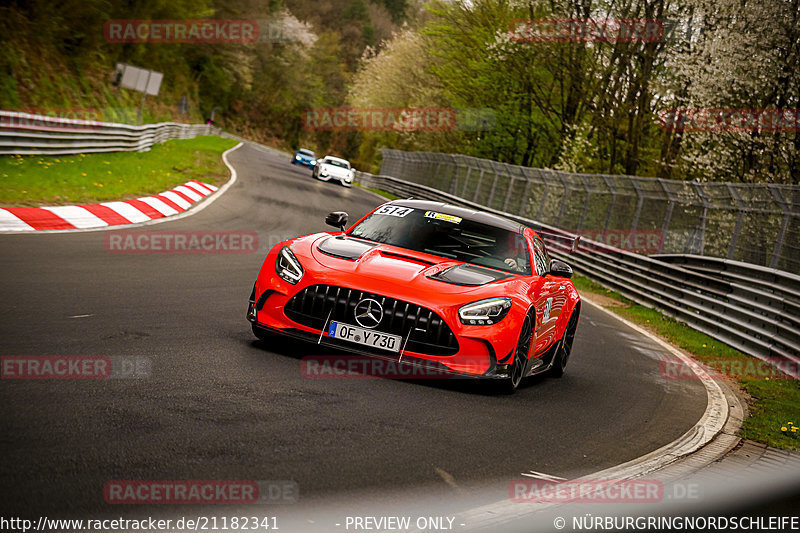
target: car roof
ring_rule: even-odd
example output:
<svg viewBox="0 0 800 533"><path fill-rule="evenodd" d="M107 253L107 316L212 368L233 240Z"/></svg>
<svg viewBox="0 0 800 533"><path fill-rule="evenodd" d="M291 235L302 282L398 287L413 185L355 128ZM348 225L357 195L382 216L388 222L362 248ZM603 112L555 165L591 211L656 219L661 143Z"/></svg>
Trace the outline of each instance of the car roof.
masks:
<svg viewBox="0 0 800 533"><path fill-rule="evenodd" d="M329 156L325 156L325 159L332 160L340 161L341 162L348 163L349 165L349 161L345 159L333 156L327 155Z"/></svg>
<svg viewBox="0 0 800 533"><path fill-rule="evenodd" d="M302 148L297 151L300 153L308 155L314 155L314 152L311 150Z"/></svg>
<svg viewBox="0 0 800 533"><path fill-rule="evenodd" d="M440 202L421 200L408 199L404 200L396 200L389 203L395 205L423 210L431 210L460 217L463 219L481 223L514 232L522 233L526 226L516 222L485 212L456 206Z"/></svg>

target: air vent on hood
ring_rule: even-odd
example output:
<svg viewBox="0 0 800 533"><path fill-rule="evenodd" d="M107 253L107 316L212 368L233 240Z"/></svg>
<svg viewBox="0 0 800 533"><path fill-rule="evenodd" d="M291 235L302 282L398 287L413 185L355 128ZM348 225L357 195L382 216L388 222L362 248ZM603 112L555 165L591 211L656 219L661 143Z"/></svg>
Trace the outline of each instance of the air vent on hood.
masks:
<svg viewBox="0 0 800 533"><path fill-rule="evenodd" d="M379 252L382 256L394 258L401 259L429 266L436 264L436 263L412 256L385 250Z"/></svg>
<svg viewBox="0 0 800 533"><path fill-rule="evenodd" d="M436 280L457 285L470 286L478 286L503 279L512 277L512 274L502 272L475 265L461 264L463 265L457 265L441 271L428 277Z"/></svg>
<svg viewBox="0 0 800 533"><path fill-rule="evenodd" d="M322 241L318 246L318 250L323 253L335 257L348 260L356 260L367 251L378 244L349 238L330 237Z"/></svg>

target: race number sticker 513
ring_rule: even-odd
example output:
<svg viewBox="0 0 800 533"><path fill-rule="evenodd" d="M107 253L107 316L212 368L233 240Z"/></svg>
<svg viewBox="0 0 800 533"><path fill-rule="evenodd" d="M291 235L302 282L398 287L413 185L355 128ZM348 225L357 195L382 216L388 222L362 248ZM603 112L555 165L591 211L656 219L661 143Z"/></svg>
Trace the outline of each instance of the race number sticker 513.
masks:
<svg viewBox="0 0 800 533"><path fill-rule="evenodd" d="M374 214L381 215L387 215L399 217L404 217L415 210L412 208L390 205L385 205L376 210Z"/></svg>

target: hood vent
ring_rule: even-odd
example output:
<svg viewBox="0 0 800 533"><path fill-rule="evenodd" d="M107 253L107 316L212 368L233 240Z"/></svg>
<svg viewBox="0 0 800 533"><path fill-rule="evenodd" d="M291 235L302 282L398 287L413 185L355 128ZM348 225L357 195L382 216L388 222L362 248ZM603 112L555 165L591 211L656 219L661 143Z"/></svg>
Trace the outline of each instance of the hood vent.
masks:
<svg viewBox="0 0 800 533"><path fill-rule="evenodd" d="M417 263L424 265L429 266L435 265L436 263L423 259L409 255L383 250L379 252L382 256L386 257L399 259Z"/></svg>
<svg viewBox="0 0 800 533"><path fill-rule="evenodd" d="M318 246L318 250L325 254L342 259L354 261L363 255L363 254L377 245L376 243L352 239L347 237L330 237L322 241Z"/></svg>
<svg viewBox="0 0 800 533"><path fill-rule="evenodd" d="M456 285L467 286L480 286L492 282L512 277L512 274L490 269L475 265L464 264L451 267L430 276L428 278Z"/></svg>

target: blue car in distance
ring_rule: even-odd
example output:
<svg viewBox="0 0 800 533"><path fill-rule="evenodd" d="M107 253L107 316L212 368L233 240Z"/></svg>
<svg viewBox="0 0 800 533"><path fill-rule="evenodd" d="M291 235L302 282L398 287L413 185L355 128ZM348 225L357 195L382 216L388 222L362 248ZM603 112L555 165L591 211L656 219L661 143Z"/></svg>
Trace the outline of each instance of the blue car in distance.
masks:
<svg viewBox="0 0 800 533"><path fill-rule="evenodd" d="M316 163L316 157L313 151L305 149L298 149L295 153L292 159L292 164L298 164L306 166L310 168L314 167Z"/></svg>

